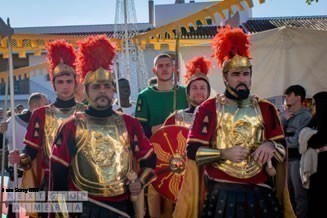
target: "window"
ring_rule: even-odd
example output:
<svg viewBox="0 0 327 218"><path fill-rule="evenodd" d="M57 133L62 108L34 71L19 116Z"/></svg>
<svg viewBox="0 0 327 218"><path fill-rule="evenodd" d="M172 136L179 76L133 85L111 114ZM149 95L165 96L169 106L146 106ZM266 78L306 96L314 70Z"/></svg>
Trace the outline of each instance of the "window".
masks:
<svg viewBox="0 0 327 218"><path fill-rule="evenodd" d="M17 94L29 94L29 78L27 78L26 76L22 78L15 78L14 83L14 93ZM17 54L14 54L13 57L13 61L14 65L13 68L16 69L23 67L29 66L29 64L28 57L24 58L19 58ZM0 58L0 71L8 71L8 59L4 59L2 55ZM0 95L4 95L5 93L5 89L6 85L3 79L1 82L0 80ZM10 94L10 90L8 87L8 95Z"/></svg>

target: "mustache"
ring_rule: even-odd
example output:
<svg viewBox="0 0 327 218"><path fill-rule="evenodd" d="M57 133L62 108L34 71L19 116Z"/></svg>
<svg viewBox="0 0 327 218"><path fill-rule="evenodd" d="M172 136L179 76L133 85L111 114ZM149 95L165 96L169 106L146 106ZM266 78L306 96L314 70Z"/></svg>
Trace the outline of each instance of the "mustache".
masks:
<svg viewBox="0 0 327 218"><path fill-rule="evenodd" d="M239 88L239 87L243 86L247 89L249 89L247 85L243 83L241 83L237 85L235 89Z"/></svg>
<svg viewBox="0 0 327 218"><path fill-rule="evenodd" d="M101 96L96 97L95 101L99 100L100 98L104 98L108 100L108 101L112 100L110 98L104 95L99 95Z"/></svg>

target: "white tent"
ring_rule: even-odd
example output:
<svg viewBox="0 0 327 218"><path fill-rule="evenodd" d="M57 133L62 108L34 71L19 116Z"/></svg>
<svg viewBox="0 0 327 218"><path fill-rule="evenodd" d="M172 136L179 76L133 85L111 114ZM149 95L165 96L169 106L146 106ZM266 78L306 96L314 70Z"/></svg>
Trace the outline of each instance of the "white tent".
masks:
<svg viewBox="0 0 327 218"><path fill-rule="evenodd" d="M327 91L327 31L322 31L290 27L282 27L284 28L275 29L250 35L252 61L253 67L252 92L261 97L268 98L274 96L282 95L284 91L288 86L296 84L302 85L307 90L307 97L311 97L316 93L320 91ZM204 55L211 59L214 67L210 72L209 77L213 89L219 93L223 92L225 88L222 81L220 68L217 67L217 61L210 57L213 53L210 42L189 47L183 46L180 49L182 75L185 75L185 63L194 57Z"/></svg>

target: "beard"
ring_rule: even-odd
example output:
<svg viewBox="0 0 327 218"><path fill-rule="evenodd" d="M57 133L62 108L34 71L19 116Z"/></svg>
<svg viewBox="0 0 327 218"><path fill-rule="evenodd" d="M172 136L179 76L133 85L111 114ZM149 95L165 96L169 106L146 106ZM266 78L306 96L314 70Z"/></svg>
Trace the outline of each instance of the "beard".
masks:
<svg viewBox="0 0 327 218"><path fill-rule="evenodd" d="M236 91L236 92L238 96L239 100L243 100L247 98L248 98L249 94L250 94L250 90L248 89L244 90L240 90Z"/></svg>
<svg viewBox="0 0 327 218"><path fill-rule="evenodd" d="M246 99L249 96L250 92L250 91L246 84L242 83L240 83L240 84L236 86L235 90L232 91L235 91L238 96L239 99L242 100ZM242 86L246 88L244 89L239 89L238 91L239 86L240 87Z"/></svg>
<svg viewBox="0 0 327 218"><path fill-rule="evenodd" d="M246 84L242 83L239 84L235 87L237 88L233 88L229 86L229 87L237 96L238 97L233 97L231 98L235 98L235 100L243 100L247 98L248 98L249 94L250 94L250 90ZM246 89L237 89L242 86Z"/></svg>
<svg viewBox="0 0 327 218"><path fill-rule="evenodd" d="M95 104L96 108L100 109L104 109L108 108L111 104L111 99L109 97L102 95L97 97L96 96L94 103L95 101ZM99 101L106 102L106 104L102 104L100 103L99 105Z"/></svg>

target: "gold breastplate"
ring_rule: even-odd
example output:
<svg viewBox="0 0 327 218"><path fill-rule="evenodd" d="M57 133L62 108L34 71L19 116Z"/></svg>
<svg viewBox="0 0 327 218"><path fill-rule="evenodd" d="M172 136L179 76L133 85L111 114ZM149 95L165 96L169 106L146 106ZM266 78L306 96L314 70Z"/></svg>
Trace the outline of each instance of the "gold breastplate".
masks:
<svg viewBox="0 0 327 218"><path fill-rule="evenodd" d="M75 112L76 106L69 108L58 108L53 105L50 106L50 107L46 109L45 116L44 136L43 141L43 149L45 160L48 160L50 156L51 152L51 147L54 141L54 136L55 138L58 129L62 122L67 118Z"/></svg>
<svg viewBox="0 0 327 218"><path fill-rule="evenodd" d="M190 128L191 124L192 125L194 117L192 113L187 113L183 110L180 110L176 112L175 117L175 123L176 125L183 126L187 128Z"/></svg>
<svg viewBox="0 0 327 218"><path fill-rule="evenodd" d="M127 192L125 184L130 167L129 142L128 134L125 123L122 116L115 114L109 117L103 118L97 118L82 114L78 114L76 120L77 124L76 135L76 145L77 151L72 162L72 179L75 186L84 191L88 191L88 193L92 195L106 197L120 195Z"/></svg>
<svg viewBox="0 0 327 218"><path fill-rule="evenodd" d="M263 137L263 121L260 109L257 101L253 98L249 98L238 103L234 101L228 100L226 104L223 104L217 100L217 119L218 127L216 130L216 135L215 140L212 144L214 148L225 149L237 146L242 146L250 149L251 153L261 144ZM232 162L228 160L223 161L219 163L215 163L213 166L236 178L248 178L254 176L260 172L263 166L254 161L251 155L249 155L247 159L239 163Z"/></svg>

